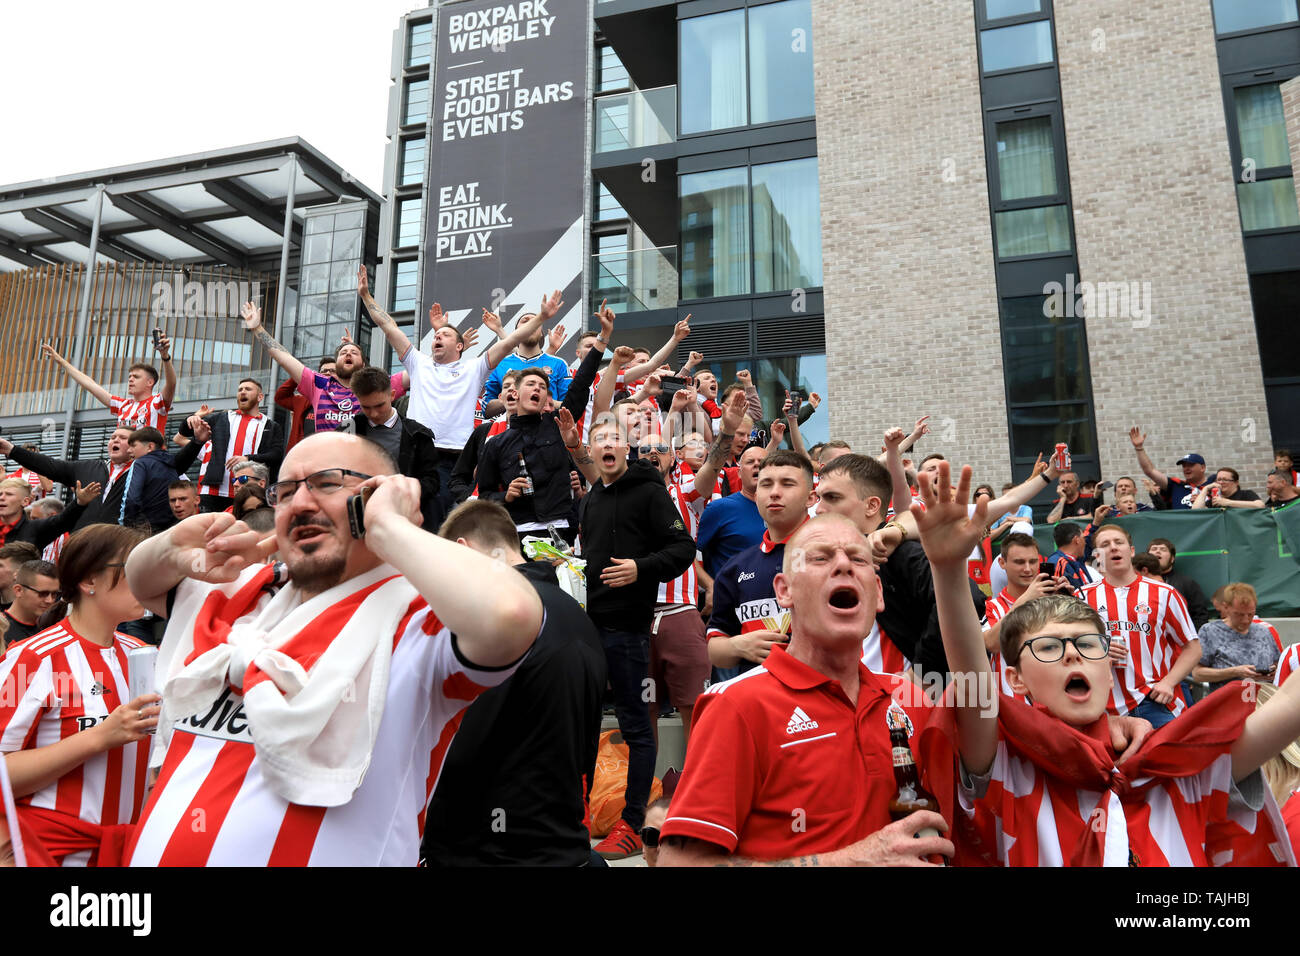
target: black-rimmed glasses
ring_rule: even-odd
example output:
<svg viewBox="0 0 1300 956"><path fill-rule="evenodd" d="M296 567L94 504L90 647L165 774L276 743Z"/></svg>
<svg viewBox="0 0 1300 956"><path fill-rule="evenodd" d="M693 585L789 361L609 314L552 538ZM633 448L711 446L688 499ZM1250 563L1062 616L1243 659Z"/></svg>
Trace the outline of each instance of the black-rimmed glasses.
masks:
<svg viewBox="0 0 1300 956"><path fill-rule="evenodd" d="M267 501L273 507L292 498L297 492L300 486L305 483L311 492L318 495L330 495L345 486L344 476L350 476L365 480L374 476L345 468L332 468L322 470L309 475L302 479L279 481L269 486L266 493Z"/></svg>
<svg viewBox="0 0 1300 956"><path fill-rule="evenodd" d="M1021 654L1027 649L1039 661L1045 663L1055 663L1063 658L1066 643L1073 644L1080 656L1086 659L1095 660L1103 659L1108 655L1110 640L1108 636L1101 634L1084 634L1070 637L1050 635L1041 635L1025 642L1021 648Z"/></svg>

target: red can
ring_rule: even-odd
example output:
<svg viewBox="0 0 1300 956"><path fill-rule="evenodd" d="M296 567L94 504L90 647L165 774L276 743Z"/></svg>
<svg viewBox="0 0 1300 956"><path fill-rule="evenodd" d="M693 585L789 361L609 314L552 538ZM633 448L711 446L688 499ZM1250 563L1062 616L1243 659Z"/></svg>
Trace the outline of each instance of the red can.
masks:
<svg viewBox="0 0 1300 956"><path fill-rule="evenodd" d="M1068 471L1071 466L1071 459L1069 453L1067 444L1058 442L1053 460L1058 471Z"/></svg>
<svg viewBox="0 0 1300 956"><path fill-rule="evenodd" d="M1208 503L1212 506L1216 505L1219 497L1219 488L1211 488L1208 493Z"/></svg>

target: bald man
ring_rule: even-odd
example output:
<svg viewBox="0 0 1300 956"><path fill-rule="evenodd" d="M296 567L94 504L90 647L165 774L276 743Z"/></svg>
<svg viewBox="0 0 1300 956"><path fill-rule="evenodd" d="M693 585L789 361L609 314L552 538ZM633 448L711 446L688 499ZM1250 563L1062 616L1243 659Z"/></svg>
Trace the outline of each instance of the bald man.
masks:
<svg viewBox="0 0 1300 956"><path fill-rule="evenodd" d="M254 533L227 513L197 514L136 548L127 565L130 587L146 606L170 618L156 670L164 702L154 763L161 763L160 781L146 805L129 858L132 865L416 865L422 814L460 715L478 695L511 675L542 627L543 611L535 589L516 570L420 529L420 489L417 480L395 474L393 463L378 445L352 435L327 433L305 438L289 453L266 497L275 510L274 534ZM363 520L355 532L348 500L367 495ZM204 827L192 825L198 811L206 813ZM274 551L284 563L263 563Z"/></svg>

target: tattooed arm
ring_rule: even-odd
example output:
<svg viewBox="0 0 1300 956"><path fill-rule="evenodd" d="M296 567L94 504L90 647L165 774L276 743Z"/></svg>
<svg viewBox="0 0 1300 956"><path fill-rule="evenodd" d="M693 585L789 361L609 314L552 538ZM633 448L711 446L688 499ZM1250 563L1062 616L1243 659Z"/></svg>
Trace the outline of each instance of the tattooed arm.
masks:
<svg viewBox="0 0 1300 956"><path fill-rule="evenodd" d="M589 448L581 442L576 422L570 410L566 407L562 407L555 418L565 445L575 465L590 485L594 485L600 477Z"/></svg>
<svg viewBox="0 0 1300 956"><path fill-rule="evenodd" d="M712 444L705 462L695 476L696 489L707 499L713 491L717 474L725 462L730 451L734 434L739 427L745 411L745 399L743 394L738 391L732 393L723 408L717 436Z"/></svg>
<svg viewBox="0 0 1300 956"><path fill-rule="evenodd" d="M253 333L255 338L266 347L271 356L292 378L295 382L300 381L304 370L304 365L266 331L262 324L262 316L260 308L252 302L246 302L242 308L241 313L246 329Z"/></svg>

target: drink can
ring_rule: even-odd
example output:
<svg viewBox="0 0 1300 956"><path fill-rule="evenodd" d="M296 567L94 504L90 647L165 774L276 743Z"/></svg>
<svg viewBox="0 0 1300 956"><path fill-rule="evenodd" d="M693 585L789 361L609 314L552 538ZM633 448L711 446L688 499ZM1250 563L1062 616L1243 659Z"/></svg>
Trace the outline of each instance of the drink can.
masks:
<svg viewBox="0 0 1300 956"><path fill-rule="evenodd" d="M1208 495L1209 503L1212 505L1216 504L1219 497L1219 489L1215 488L1210 488Z"/></svg>
<svg viewBox="0 0 1300 956"><path fill-rule="evenodd" d="M158 654L158 647L146 646L130 649L127 653L128 687L128 700L134 700L143 695L157 693L156 680L156 662ZM149 733L155 732L152 728Z"/></svg>
<svg viewBox="0 0 1300 956"><path fill-rule="evenodd" d="M1071 459L1069 453L1067 444L1063 443L1058 443L1055 447L1054 463L1058 471L1067 471L1071 466Z"/></svg>

